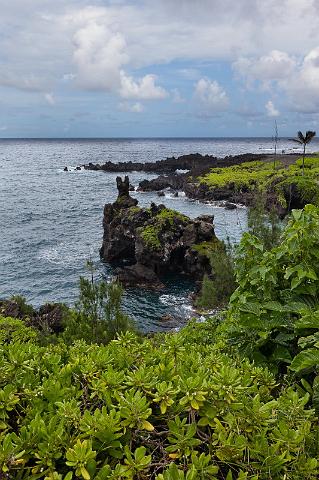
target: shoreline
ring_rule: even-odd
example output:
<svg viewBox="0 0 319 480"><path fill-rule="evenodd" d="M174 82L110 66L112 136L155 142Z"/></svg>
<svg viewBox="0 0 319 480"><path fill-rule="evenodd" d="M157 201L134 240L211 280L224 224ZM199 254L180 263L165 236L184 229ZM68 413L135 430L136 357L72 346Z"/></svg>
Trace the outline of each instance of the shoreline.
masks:
<svg viewBox="0 0 319 480"><path fill-rule="evenodd" d="M176 157L171 157L153 162L115 162L108 161L103 164L96 164L90 163L76 167L76 169L84 169L90 171L101 171L107 173L128 173L137 171L159 175L151 180L143 179L136 188L131 185L131 190L135 189L140 192L157 192L159 197L164 196L166 191L170 191L177 197L179 192L183 192L187 198L205 203L210 202L224 202L226 207L233 208L238 204L248 207L253 205L256 194L253 188L247 187L238 189L230 181L229 185L212 187L206 183L198 180L209 173L213 169L221 169L239 166L245 163L256 162L270 163L276 161L280 162L281 168L287 170L290 166L294 165L301 155L296 153L281 153L277 155L265 153L261 154L247 153L239 155L229 155L222 158L210 155L203 155L196 153ZM266 209L275 208L279 216L285 216L290 209L281 205L274 190L270 189L266 194ZM290 198L289 204L300 205L300 199L295 199L292 203ZM315 157L316 153L309 153L306 157ZM64 171L68 171L68 167L64 167Z"/></svg>

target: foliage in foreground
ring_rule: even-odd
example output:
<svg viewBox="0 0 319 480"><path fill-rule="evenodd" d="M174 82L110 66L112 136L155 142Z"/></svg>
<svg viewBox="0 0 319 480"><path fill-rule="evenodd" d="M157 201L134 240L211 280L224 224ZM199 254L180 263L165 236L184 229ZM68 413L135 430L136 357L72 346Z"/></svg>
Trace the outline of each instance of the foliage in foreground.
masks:
<svg viewBox="0 0 319 480"><path fill-rule="evenodd" d="M221 353L217 345L213 345L214 327L209 324L191 324L179 333L141 340L132 333L127 333L105 346L91 345L79 340L72 346L61 344L44 347L37 345L33 330L18 320L1 319L0 390L0 478L27 480L68 480L75 478L102 480L139 479L174 480L217 479L316 479L318 472L318 428L314 411L308 407L309 394L289 387L279 389L273 376L266 370Z"/></svg>
<svg viewBox="0 0 319 480"><path fill-rule="evenodd" d="M304 386L311 395L314 406L319 410L319 209L312 205L308 205L302 210L293 210L291 219L283 233L280 244L269 251L265 250L261 242L253 235L245 234L241 243L237 260L237 281L239 286L232 296L228 322L226 326L227 334L240 349L251 359L283 373L287 371L287 367L300 375Z"/></svg>

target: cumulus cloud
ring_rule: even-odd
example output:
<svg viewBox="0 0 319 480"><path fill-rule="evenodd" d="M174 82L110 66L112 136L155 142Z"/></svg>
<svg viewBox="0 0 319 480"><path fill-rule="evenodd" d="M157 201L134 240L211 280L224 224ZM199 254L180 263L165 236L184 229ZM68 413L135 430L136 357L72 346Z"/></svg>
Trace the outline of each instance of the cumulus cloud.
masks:
<svg viewBox="0 0 319 480"><path fill-rule="evenodd" d="M0 86L22 90L26 103L33 92L41 92L37 99L60 88L67 94L75 87L81 90L108 93L132 102L164 99L170 90L172 103L180 103L173 89L196 83L196 98L203 111L225 111L229 103L227 93L218 83L202 78L216 62L222 65L234 64L234 70L248 83L272 90L285 96L290 108L302 112L311 112L319 109L317 50L314 46L319 45L319 31L318 27L319 9L317 0L237 0L200 0L193 2L186 0L142 0L134 2L127 0L57 0L53 2L49 0L0 0L1 14L0 18L1 40L0 71ZM161 67L165 74L175 73L176 85L162 74ZM259 103L261 110L265 103L264 97ZM85 98L81 91L78 98ZM159 79L152 74L157 71Z"/></svg>
<svg viewBox="0 0 319 480"><path fill-rule="evenodd" d="M274 50L268 54L256 59L241 57L235 62L233 64L234 70L244 78L248 84L256 80L260 80L265 87L270 82L276 80L284 79L290 76L296 67L296 61L285 52Z"/></svg>
<svg viewBox="0 0 319 480"><path fill-rule="evenodd" d="M133 104L131 104L127 102L121 102L119 105L119 109L123 111L135 113L142 113L144 110L144 106L139 102L137 102Z"/></svg>
<svg viewBox="0 0 319 480"><path fill-rule="evenodd" d="M305 56L303 60L290 77L280 84L281 88L283 88L287 94L290 105L291 108L297 111L307 113L317 113L319 106L319 47L313 49Z"/></svg>
<svg viewBox="0 0 319 480"><path fill-rule="evenodd" d="M75 48L73 59L77 69L76 82L79 87L86 89L99 90L118 93L123 98L130 99L157 100L165 98L168 95L164 88L155 84L157 77L152 74L148 74L137 80L127 74L123 68L129 61L126 42L124 36L120 32L114 31L105 23L101 24L100 9L96 10L88 9L86 20L87 23L76 31L73 38ZM80 16L81 24L84 18ZM98 17L94 16L98 13Z"/></svg>
<svg viewBox="0 0 319 480"><path fill-rule="evenodd" d="M307 113L313 113L317 111L319 107L319 46L311 50L304 57L294 58L290 56L285 52L273 51L266 55L256 59L252 58L240 58L233 66L235 70L244 78L246 84L251 85L253 81L259 83L263 88L276 89L285 94L289 108L296 111ZM271 100L266 105L268 115L275 116Z"/></svg>
<svg viewBox="0 0 319 480"><path fill-rule="evenodd" d="M163 88L159 86L155 85L156 77L155 75L149 74L138 80L134 80L131 76L126 75L124 71L120 71L120 87L119 92L121 97L129 99L156 100L165 98L168 96L168 92Z"/></svg>
<svg viewBox="0 0 319 480"><path fill-rule="evenodd" d="M266 110L267 114L267 116L272 117L276 117L280 115L280 113L278 109L277 110L274 104L270 99L265 105Z"/></svg>
<svg viewBox="0 0 319 480"><path fill-rule="evenodd" d="M75 50L73 55L73 59L77 69L76 81L79 86L86 89L111 91L117 88L121 80L120 73L121 67L128 61L128 57L125 51L126 44L123 36L119 33L113 33L107 26L98 24L95 20L90 19L87 24L75 32L73 39Z"/></svg>
<svg viewBox="0 0 319 480"><path fill-rule="evenodd" d="M202 78L195 84L195 88L194 95L196 100L198 100L204 110L214 112L218 112L223 111L227 109L229 104L229 99L224 89L220 86L218 82L214 80L212 81L206 78Z"/></svg>

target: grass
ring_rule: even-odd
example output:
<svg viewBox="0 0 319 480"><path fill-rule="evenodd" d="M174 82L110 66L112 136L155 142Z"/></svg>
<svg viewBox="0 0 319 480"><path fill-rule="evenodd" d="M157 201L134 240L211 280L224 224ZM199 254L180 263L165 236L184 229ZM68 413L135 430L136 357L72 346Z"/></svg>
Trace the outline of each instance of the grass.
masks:
<svg viewBox="0 0 319 480"><path fill-rule="evenodd" d="M303 177L302 172L302 159L299 159L294 163L285 168L279 160L275 170L273 167L273 163L260 161L248 162L238 165L222 168L212 168L208 174L198 178L199 183L204 184L213 189L218 188L228 188L235 192L250 192L255 191L269 193L275 193L279 202L286 207L286 200L288 193L289 186L294 185L298 192L301 200L306 204L310 202L319 205L319 157L307 157L305 160L305 173Z"/></svg>

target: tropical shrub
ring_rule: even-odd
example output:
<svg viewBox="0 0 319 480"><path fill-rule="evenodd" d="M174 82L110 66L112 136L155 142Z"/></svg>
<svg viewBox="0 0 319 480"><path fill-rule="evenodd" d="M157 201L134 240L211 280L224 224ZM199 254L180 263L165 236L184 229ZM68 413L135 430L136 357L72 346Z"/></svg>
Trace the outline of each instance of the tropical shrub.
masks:
<svg viewBox="0 0 319 480"><path fill-rule="evenodd" d="M0 478L25 480L116 479L155 479L160 480L189 479L316 479L318 474L318 426L314 411L308 407L309 394L290 387L279 391L274 376L266 369L254 366L247 361L221 353L219 347L207 338L205 331L212 326L191 324L179 333L162 335L142 340L131 333L126 333L104 346L77 341L71 346L63 343L41 347L32 340L2 342L0 355Z"/></svg>
<svg viewBox="0 0 319 480"><path fill-rule="evenodd" d="M262 243L264 249L267 250L271 249L279 243L284 223L279 217L275 209L273 208L269 211L265 208L266 202L266 198L261 195L257 195L253 205L248 211L248 229L249 233L257 237Z"/></svg>
<svg viewBox="0 0 319 480"><path fill-rule="evenodd" d="M133 321L122 311L121 304L123 289L117 282L107 283L103 281L95 281L93 275L91 280L81 277L79 287L79 299L74 310L70 310L65 322L65 329L62 336L65 342L71 343L77 339L83 339L88 342L99 343L107 343L114 338L119 333L134 329Z"/></svg>
<svg viewBox="0 0 319 480"><path fill-rule="evenodd" d="M220 245L219 247L206 253L210 261L212 272L210 276L204 274L200 294L196 302L197 307L204 308L204 309L225 306L228 302L232 293L236 287L234 271L234 262L232 250L230 246Z"/></svg>
<svg viewBox="0 0 319 480"><path fill-rule="evenodd" d="M227 326L227 335L249 358L282 373L287 371L287 367L303 376L306 389L312 395L315 406L319 409L319 315L319 208L308 204L303 210L294 210L290 220L282 235L280 244L267 252L260 241L254 236L246 233L243 237L238 253L236 271L238 286L232 297Z"/></svg>

